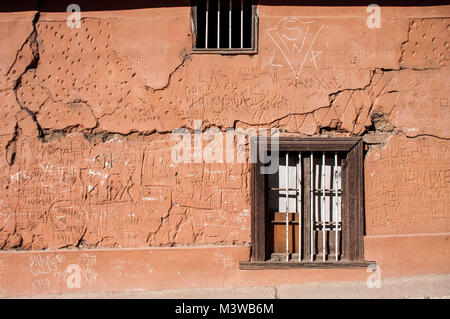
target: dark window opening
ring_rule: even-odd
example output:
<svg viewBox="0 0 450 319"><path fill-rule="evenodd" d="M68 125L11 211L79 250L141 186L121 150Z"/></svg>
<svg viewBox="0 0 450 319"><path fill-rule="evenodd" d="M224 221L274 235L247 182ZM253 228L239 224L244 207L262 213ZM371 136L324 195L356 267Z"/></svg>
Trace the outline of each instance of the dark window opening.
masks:
<svg viewBox="0 0 450 319"><path fill-rule="evenodd" d="M253 0L193 0L193 21L195 30L194 49L199 50L225 51L230 50L254 50L256 41L255 36L255 17L256 7Z"/></svg>

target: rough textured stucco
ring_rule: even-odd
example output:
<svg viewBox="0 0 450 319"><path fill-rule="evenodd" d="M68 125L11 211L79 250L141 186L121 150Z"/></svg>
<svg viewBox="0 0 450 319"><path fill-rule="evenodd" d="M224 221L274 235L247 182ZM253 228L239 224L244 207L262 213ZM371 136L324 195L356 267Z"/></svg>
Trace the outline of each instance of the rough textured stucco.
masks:
<svg viewBox="0 0 450 319"><path fill-rule="evenodd" d="M278 128L284 133L302 136L362 135L371 146L365 164L366 227L368 235L449 232L449 137L449 25L450 7L418 8L383 8L382 29L367 29L365 7L336 8L268 7L259 6L259 54L230 56L191 54L190 7L159 8L111 12L89 12L84 15L80 29L67 29L65 13L1 13L0 94L2 123L0 129L0 249L86 248L224 244L244 245L250 242L249 168L247 164L177 164L171 162L170 151L174 144L169 133L179 127L193 128L193 120L203 120L203 128L215 126L222 130L239 127Z"/></svg>
<svg viewBox="0 0 450 319"><path fill-rule="evenodd" d="M366 227L367 235L375 235L447 232L450 226L449 222L450 196L449 187L450 177L449 172L448 141L426 137L420 137L413 139L395 136L390 139L386 148L373 150L367 157L365 165L366 195Z"/></svg>

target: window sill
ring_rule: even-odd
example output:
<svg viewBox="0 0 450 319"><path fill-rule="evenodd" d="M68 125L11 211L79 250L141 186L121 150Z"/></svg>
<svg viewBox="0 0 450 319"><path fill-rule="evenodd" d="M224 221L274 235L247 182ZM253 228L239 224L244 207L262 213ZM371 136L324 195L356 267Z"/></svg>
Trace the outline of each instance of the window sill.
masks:
<svg viewBox="0 0 450 319"><path fill-rule="evenodd" d="M224 50L218 49L194 49L190 52L193 54L210 54L231 55L253 55L258 53L256 49L222 49Z"/></svg>
<svg viewBox="0 0 450 319"><path fill-rule="evenodd" d="M324 269L354 268L366 268L370 265L377 264L373 261L357 261L353 262L349 261L327 262L297 262L293 261L287 262L272 262L268 261L266 262L239 262L239 270L253 270L276 269L291 269L295 268Z"/></svg>

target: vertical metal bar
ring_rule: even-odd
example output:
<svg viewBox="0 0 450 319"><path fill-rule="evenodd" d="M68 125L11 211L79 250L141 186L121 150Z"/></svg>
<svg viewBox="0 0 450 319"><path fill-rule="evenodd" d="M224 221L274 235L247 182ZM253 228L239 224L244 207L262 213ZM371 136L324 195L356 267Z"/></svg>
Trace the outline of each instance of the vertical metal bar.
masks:
<svg viewBox="0 0 450 319"><path fill-rule="evenodd" d="M208 28L209 12L209 0L206 0L206 11L205 16L206 20L205 31L205 48L208 48Z"/></svg>
<svg viewBox="0 0 450 319"><path fill-rule="evenodd" d="M231 50L232 46L232 0L229 0L229 47Z"/></svg>
<svg viewBox="0 0 450 319"><path fill-rule="evenodd" d="M217 17L217 48L220 48L220 10L221 2L222 1L218 0Z"/></svg>
<svg viewBox="0 0 450 319"><path fill-rule="evenodd" d="M338 208L337 212L338 226L338 240L342 235L342 218L341 214L342 204L342 198L343 194L342 185L342 165L341 167L340 178L341 186L340 191L341 193L339 197L338 198L337 208ZM339 247L338 252L340 252L340 249L343 249ZM339 245L339 240L338 243Z"/></svg>
<svg viewBox="0 0 450 319"><path fill-rule="evenodd" d="M341 184L340 192L341 192L340 196L338 198L337 208L338 208L337 212L338 228L338 240L342 235L342 218L341 214L342 204L342 198L343 194L342 185L342 165L341 167L341 171L339 177ZM340 249L343 249L339 247L338 252L340 252ZM339 240L338 243L339 245Z"/></svg>
<svg viewBox="0 0 450 319"><path fill-rule="evenodd" d="M289 154L290 153L286 152L286 261L290 260L289 259L288 257L289 255Z"/></svg>
<svg viewBox="0 0 450 319"><path fill-rule="evenodd" d="M298 188L297 186L298 192L297 194L298 198L298 221L299 219L298 226L298 261L301 261L302 253L302 183L301 185L302 179L302 156L300 152L299 154L299 159L297 172L298 180Z"/></svg>
<svg viewBox="0 0 450 319"><path fill-rule="evenodd" d="M313 237L314 227L315 222L313 217L314 215L314 195L313 191L314 187L313 164L313 154L311 151L310 156L310 243L310 255L311 261L313 261L314 243Z"/></svg>
<svg viewBox="0 0 450 319"><path fill-rule="evenodd" d="M339 228L338 221L338 194L337 177L338 173L337 168L337 152L335 152L335 161L334 168L335 166L334 175L334 179L335 199L335 212L336 216L335 225L335 260L338 261L338 251L339 253L338 246L338 226Z"/></svg>
<svg viewBox="0 0 450 319"><path fill-rule="evenodd" d="M241 17L241 21L240 25L241 29L240 40L240 47L243 48L243 19L244 21L243 14L244 16L243 11L244 11L243 4L243 0L241 0L241 12L240 10Z"/></svg>
<svg viewBox="0 0 450 319"><path fill-rule="evenodd" d="M325 213L325 152L323 152L322 157L322 186L322 212L321 216L322 220L322 237L323 245L322 249L323 257L323 261L325 261L326 257L326 234Z"/></svg>

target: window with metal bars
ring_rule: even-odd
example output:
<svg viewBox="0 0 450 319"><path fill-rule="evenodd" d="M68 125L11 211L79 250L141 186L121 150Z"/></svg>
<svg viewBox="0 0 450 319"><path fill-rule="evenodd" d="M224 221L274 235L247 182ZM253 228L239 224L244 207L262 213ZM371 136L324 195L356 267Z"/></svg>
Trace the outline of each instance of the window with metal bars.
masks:
<svg viewBox="0 0 450 319"><path fill-rule="evenodd" d="M333 260L338 261L340 256L342 226L341 209L342 182L341 177L341 167L342 154L335 152L286 152L281 152L278 173L268 175L266 194L268 199L269 229L269 248L271 252L270 259L274 261L305 260Z"/></svg>
<svg viewBox="0 0 450 319"><path fill-rule="evenodd" d="M349 138L280 138L277 147L279 158L279 167L275 174L261 174L262 163L252 164L251 176L252 210L252 241L250 262L241 262L241 268L248 269L268 266L272 267L283 266L332 266L345 267L354 266L358 267L369 265L363 259L364 208L363 175L363 141L359 138L347 137ZM257 138L255 145L259 145Z"/></svg>
<svg viewBox="0 0 450 319"><path fill-rule="evenodd" d="M257 41L256 36L257 22L255 1L249 0L192 0L192 10L193 43L194 51L217 53L221 52L226 53L255 53Z"/></svg>

